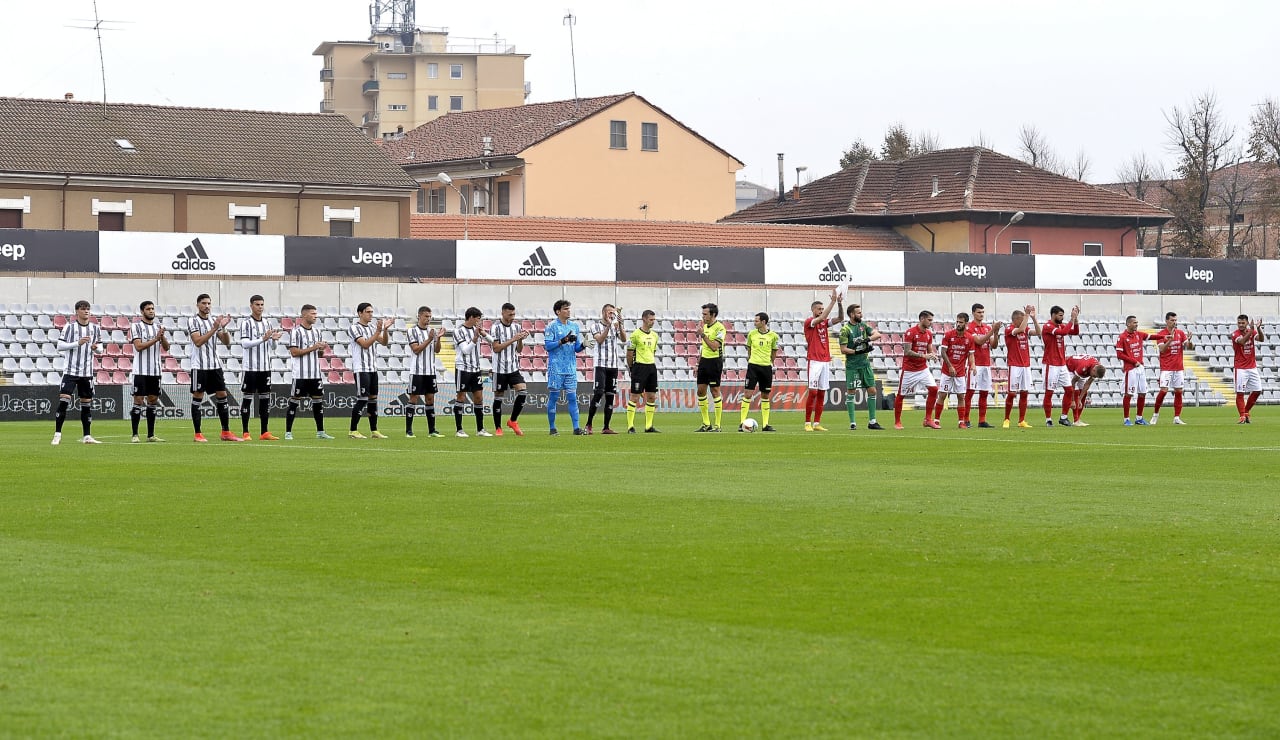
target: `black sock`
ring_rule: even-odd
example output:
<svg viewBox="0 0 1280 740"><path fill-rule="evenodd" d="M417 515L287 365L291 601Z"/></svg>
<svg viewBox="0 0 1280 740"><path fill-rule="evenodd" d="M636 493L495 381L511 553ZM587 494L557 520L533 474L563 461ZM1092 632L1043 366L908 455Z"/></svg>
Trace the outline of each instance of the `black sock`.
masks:
<svg viewBox="0 0 1280 740"><path fill-rule="evenodd" d="M200 401L193 400L191 407L191 413L193 426L196 434L201 434L201 428L202 400Z"/></svg>
<svg viewBox="0 0 1280 740"><path fill-rule="evenodd" d="M406 431L406 435L413 435L413 419L415 415L416 406L411 402L405 406Z"/></svg>
<svg viewBox="0 0 1280 740"><path fill-rule="evenodd" d="M354 432L358 430L359 420L367 403L367 399L357 399L353 408L350 421L350 431Z"/></svg>
<svg viewBox="0 0 1280 740"><path fill-rule="evenodd" d="M266 395L258 397L258 414L259 412L261 434L266 434L268 429L271 403L272 400L270 395Z"/></svg>
<svg viewBox="0 0 1280 740"><path fill-rule="evenodd" d="M523 408L526 398L526 393L523 391L518 392L514 401L512 412L510 418L510 422L516 422Z"/></svg>
<svg viewBox="0 0 1280 740"><path fill-rule="evenodd" d="M604 425L604 429L609 429L613 412L614 398L614 393L611 392L605 395L605 403L603 411Z"/></svg>
<svg viewBox="0 0 1280 740"><path fill-rule="evenodd" d="M82 401L81 403L80 412L83 434L85 436L90 436L91 422L92 403L87 404Z"/></svg>
<svg viewBox="0 0 1280 740"><path fill-rule="evenodd" d="M225 397L221 399L215 399L215 406L217 413L223 432L230 432L230 426L228 400Z"/></svg>
<svg viewBox="0 0 1280 740"><path fill-rule="evenodd" d="M61 432L68 408L70 402L66 399L60 399L58 407L55 416L55 431L59 433Z"/></svg>
<svg viewBox="0 0 1280 740"><path fill-rule="evenodd" d="M291 433L295 418L299 409L299 401L291 399L289 400L286 415L286 433Z"/></svg>
<svg viewBox="0 0 1280 740"><path fill-rule="evenodd" d="M368 402L368 412L370 423L370 427L371 431L377 431L378 417L378 407L376 401L372 400Z"/></svg>
<svg viewBox="0 0 1280 740"><path fill-rule="evenodd" d="M318 399L312 400L312 410L317 432L324 432L324 411L323 402Z"/></svg>
<svg viewBox="0 0 1280 740"><path fill-rule="evenodd" d="M252 409L253 396L249 394L245 394L242 398L241 409L242 434L248 434L249 425Z"/></svg>
<svg viewBox="0 0 1280 740"><path fill-rule="evenodd" d="M603 390L595 390L592 395L590 403L587 421L587 426L591 428L600 401L604 394Z"/></svg>
<svg viewBox="0 0 1280 740"><path fill-rule="evenodd" d="M132 407L130 413L130 417L132 433L133 436L138 436L139 432L139 427L142 416L142 406L136 402Z"/></svg>
<svg viewBox="0 0 1280 740"><path fill-rule="evenodd" d="M495 398L492 406L494 425L496 429L500 429L502 422L502 400L499 398Z"/></svg>
<svg viewBox="0 0 1280 740"><path fill-rule="evenodd" d="M426 407L425 412L428 423L428 431L430 435L436 433L436 415L434 405L434 403Z"/></svg>
<svg viewBox="0 0 1280 740"><path fill-rule="evenodd" d="M146 409L147 431L148 438L155 437L155 426L157 414L158 404L148 404Z"/></svg>
<svg viewBox="0 0 1280 740"><path fill-rule="evenodd" d="M476 428L478 432L484 430L484 411L483 404L473 404L472 407L476 422Z"/></svg>
<svg viewBox="0 0 1280 740"><path fill-rule="evenodd" d="M453 405L453 412L455 419L456 427L457 431L462 432L462 420L464 405L462 401L455 401Z"/></svg>

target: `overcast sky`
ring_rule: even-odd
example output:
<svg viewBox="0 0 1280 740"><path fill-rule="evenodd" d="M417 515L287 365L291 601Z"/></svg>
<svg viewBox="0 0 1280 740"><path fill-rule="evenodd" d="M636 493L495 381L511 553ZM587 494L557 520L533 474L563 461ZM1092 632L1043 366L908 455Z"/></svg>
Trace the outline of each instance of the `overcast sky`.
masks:
<svg viewBox="0 0 1280 740"><path fill-rule="evenodd" d="M776 154L785 152L788 187L802 164L812 179L836 171L841 152L858 136L875 147L893 122L936 133L944 147L971 146L981 132L994 149L1016 155L1018 128L1024 123L1035 124L1064 159L1083 149L1092 160L1091 182L1112 182L1121 163L1140 150L1168 164L1164 113L1211 89L1243 138L1253 104L1280 94L1280 49L1272 41L1280 16L1280 4L1261 0L1012 2L931 0L916 3L771 1L606 3L488 0L483 3L419 2L418 26L448 28L452 37L501 37L530 57L525 68L534 103L573 97L566 7L578 17L574 33L580 96L635 91L746 163L738 178L776 184ZM98 0L99 14L113 30L103 33L108 96L111 101L315 112L321 99L320 58L310 54L321 41L367 38L369 0L220 0L214 4L147 0ZM92 25L93 0L0 0L0 96L101 98L97 44L92 31L67 27Z"/></svg>

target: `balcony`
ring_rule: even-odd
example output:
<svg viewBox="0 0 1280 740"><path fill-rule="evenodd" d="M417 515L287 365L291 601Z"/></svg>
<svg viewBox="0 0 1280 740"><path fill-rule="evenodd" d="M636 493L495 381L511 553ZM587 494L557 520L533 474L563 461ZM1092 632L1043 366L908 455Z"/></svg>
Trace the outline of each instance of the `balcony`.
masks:
<svg viewBox="0 0 1280 740"><path fill-rule="evenodd" d="M330 113L334 112L334 101L331 99L326 99L321 101L320 106L320 113Z"/></svg>
<svg viewBox="0 0 1280 740"><path fill-rule="evenodd" d="M324 68L319 71L319 75L320 81L328 81L334 79L334 70L330 68Z"/></svg>
<svg viewBox="0 0 1280 740"><path fill-rule="evenodd" d="M379 113L375 111L376 112L368 112L363 115L362 120L362 126L367 126L371 124L377 124L380 119Z"/></svg>
<svg viewBox="0 0 1280 740"><path fill-rule="evenodd" d="M368 80L362 84L362 94L367 95L379 93L379 84L378 80Z"/></svg>

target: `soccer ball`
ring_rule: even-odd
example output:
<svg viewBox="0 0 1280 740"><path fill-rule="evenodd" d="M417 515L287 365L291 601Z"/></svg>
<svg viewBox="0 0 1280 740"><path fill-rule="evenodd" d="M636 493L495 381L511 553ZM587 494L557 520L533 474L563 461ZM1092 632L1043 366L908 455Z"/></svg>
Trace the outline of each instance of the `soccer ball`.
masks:
<svg viewBox="0 0 1280 740"><path fill-rule="evenodd" d="M758 431L758 423L753 418L747 418L742 424L742 428L744 432L751 433Z"/></svg>

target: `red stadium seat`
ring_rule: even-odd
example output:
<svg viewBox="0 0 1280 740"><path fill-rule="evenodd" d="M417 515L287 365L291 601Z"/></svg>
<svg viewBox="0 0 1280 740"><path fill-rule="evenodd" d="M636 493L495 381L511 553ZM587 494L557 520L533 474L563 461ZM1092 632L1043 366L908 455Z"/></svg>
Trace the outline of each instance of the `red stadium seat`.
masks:
<svg viewBox="0 0 1280 740"><path fill-rule="evenodd" d="M190 376L188 372L184 371L180 371L175 374L175 379L179 385L190 385Z"/></svg>

